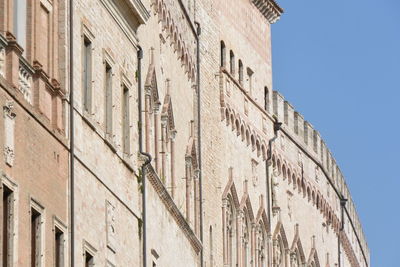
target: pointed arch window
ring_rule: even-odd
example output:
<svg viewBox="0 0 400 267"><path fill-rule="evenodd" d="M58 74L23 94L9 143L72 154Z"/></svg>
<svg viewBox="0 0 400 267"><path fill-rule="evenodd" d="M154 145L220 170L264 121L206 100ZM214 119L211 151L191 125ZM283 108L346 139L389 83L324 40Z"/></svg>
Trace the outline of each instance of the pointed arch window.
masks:
<svg viewBox="0 0 400 267"><path fill-rule="evenodd" d="M226 265L230 267L234 267L235 265L235 257L234 257L236 249L235 234L236 236L236 225L235 221L236 213L233 202L232 197L229 195L226 201L225 216L225 230L224 228L226 239L225 249L226 253Z"/></svg>
<svg viewBox="0 0 400 267"><path fill-rule="evenodd" d="M220 49L220 66L222 67L226 67L226 47L224 42L222 41L221 40Z"/></svg>
<svg viewBox="0 0 400 267"><path fill-rule="evenodd" d="M284 263L284 248L283 241L281 235L277 235L279 236L273 241L274 252L273 257L274 255L274 260L273 258L276 267L281 267L285 266Z"/></svg>
<svg viewBox="0 0 400 267"><path fill-rule="evenodd" d="M234 75L235 71L235 58L234 54L232 50L230 50L230 74L233 75Z"/></svg>
<svg viewBox="0 0 400 267"><path fill-rule="evenodd" d="M242 86L243 84L243 64L241 60L239 59L238 63L239 73L239 82Z"/></svg>
<svg viewBox="0 0 400 267"><path fill-rule="evenodd" d="M243 267L250 267L251 265L251 236L250 221L248 213L246 209L245 208L243 212L242 223L242 253Z"/></svg>
<svg viewBox="0 0 400 267"><path fill-rule="evenodd" d="M266 242L265 235L266 237L264 226L264 224L260 222L257 227L256 240L256 251L257 267L265 267L266 265Z"/></svg>
<svg viewBox="0 0 400 267"><path fill-rule="evenodd" d="M264 89L264 109L267 111L269 111L269 91L267 86L265 86Z"/></svg>
<svg viewBox="0 0 400 267"><path fill-rule="evenodd" d="M289 267L300 267L301 265L301 260L299 251L296 247L295 251L292 252L290 258L291 262L291 266Z"/></svg>

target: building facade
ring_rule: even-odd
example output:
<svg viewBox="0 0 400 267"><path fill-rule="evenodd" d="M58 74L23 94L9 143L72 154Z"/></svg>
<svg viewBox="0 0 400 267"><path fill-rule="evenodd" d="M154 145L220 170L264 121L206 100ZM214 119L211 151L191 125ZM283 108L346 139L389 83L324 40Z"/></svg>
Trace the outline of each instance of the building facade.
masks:
<svg viewBox="0 0 400 267"><path fill-rule="evenodd" d="M271 29L284 10L273 0L0 0L0 101L4 115L0 116L1 174L1 261L4 266L217 266L225 267L370 266L368 246L344 177L319 133L272 86Z"/></svg>

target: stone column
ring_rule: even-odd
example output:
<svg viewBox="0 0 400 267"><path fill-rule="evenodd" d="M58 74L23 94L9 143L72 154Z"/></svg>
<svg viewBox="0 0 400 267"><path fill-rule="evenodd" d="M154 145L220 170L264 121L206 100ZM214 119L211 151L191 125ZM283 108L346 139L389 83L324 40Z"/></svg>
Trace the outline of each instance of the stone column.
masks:
<svg viewBox="0 0 400 267"><path fill-rule="evenodd" d="M144 109L145 115L145 148L147 153L151 153L150 150L150 92L149 88L146 88L145 91L145 111Z"/></svg>
<svg viewBox="0 0 400 267"><path fill-rule="evenodd" d="M256 232L257 227L255 223L252 223L251 238L251 266L256 267L257 267L256 251L257 237L256 235L257 231Z"/></svg>
<svg viewBox="0 0 400 267"><path fill-rule="evenodd" d="M176 184L175 177L175 144L176 130L172 130L171 132L170 141L170 151L171 155L170 160L171 167L170 165L171 171L171 195L173 199L175 195Z"/></svg>
<svg viewBox="0 0 400 267"><path fill-rule="evenodd" d="M186 219L188 223L189 225L190 223L190 186L191 172L190 168L191 162L190 158L186 157L185 162L185 167L186 193Z"/></svg>
<svg viewBox="0 0 400 267"><path fill-rule="evenodd" d="M159 153L159 116L158 112L159 112L158 108L155 108L154 111L154 155L155 167L157 174L161 175L160 174Z"/></svg>
<svg viewBox="0 0 400 267"><path fill-rule="evenodd" d="M227 228L226 221L226 213L227 203L227 199L223 199L222 208L222 220L223 238L223 264L225 267L228 263L227 262L227 245L226 226Z"/></svg>
<svg viewBox="0 0 400 267"><path fill-rule="evenodd" d="M237 258L237 265L235 266L242 266L242 260L241 262L242 256L242 249L241 251L242 245L241 246L242 240L242 234L243 236L242 229L242 219L244 215L243 216L243 211L239 211L237 214L236 223L237 227L236 228L237 236L236 240Z"/></svg>
<svg viewBox="0 0 400 267"><path fill-rule="evenodd" d="M161 171L160 175L163 182L166 186L167 181L166 172L166 152L167 154L166 147L166 134L167 128L166 130L167 125L167 121L164 119L162 119L161 124Z"/></svg>
<svg viewBox="0 0 400 267"><path fill-rule="evenodd" d="M199 196L199 188L198 184L199 176L199 170L196 170L194 176L194 229L196 234L198 235L199 233L199 205L200 201Z"/></svg>
<svg viewBox="0 0 400 267"><path fill-rule="evenodd" d="M272 267L273 266L272 263L272 259L273 255L272 250L272 237L271 233L268 233L267 236L267 265L268 267Z"/></svg>

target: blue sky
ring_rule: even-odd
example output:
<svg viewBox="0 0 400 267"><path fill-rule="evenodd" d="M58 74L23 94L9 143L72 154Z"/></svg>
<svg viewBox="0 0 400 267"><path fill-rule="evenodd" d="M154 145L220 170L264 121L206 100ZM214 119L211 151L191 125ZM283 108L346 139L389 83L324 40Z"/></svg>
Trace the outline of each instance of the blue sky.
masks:
<svg viewBox="0 0 400 267"><path fill-rule="evenodd" d="M280 91L285 97L319 131L326 142L345 176L361 219L371 252L371 267L399 267L400 217L400 173L397 169L400 165L400 121L399 117L400 85L400 0L359 0L343 1L299 0L277 0L285 10L283 16L272 28L273 74L274 89Z"/></svg>

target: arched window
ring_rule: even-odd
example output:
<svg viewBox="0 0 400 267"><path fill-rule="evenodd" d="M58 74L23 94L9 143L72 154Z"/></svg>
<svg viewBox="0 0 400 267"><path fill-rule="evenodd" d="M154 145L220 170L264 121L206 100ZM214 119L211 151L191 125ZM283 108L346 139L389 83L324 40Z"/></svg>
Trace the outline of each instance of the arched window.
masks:
<svg viewBox="0 0 400 267"><path fill-rule="evenodd" d="M284 262L284 247L283 243L282 238L279 234L277 238L273 240L273 245L274 249L273 260L276 267L282 267L285 265Z"/></svg>
<svg viewBox="0 0 400 267"><path fill-rule="evenodd" d="M234 54L232 50L230 50L230 72L233 76L235 72L235 58Z"/></svg>
<svg viewBox="0 0 400 267"><path fill-rule="evenodd" d="M243 65L241 60L239 59L238 63L239 73L239 82L242 86L243 84Z"/></svg>
<svg viewBox="0 0 400 267"><path fill-rule="evenodd" d="M257 225L256 250L257 267L265 267L266 265L266 251L265 246L266 248L265 239L265 232L263 223L260 222L258 226Z"/></svg>
<svg viewBox="0 0 400 267"><path fill-rule="evenodd" d="M292 252L290 256L291 266L292 267L299 267L301 266L301 262L300 253L298 249L296 247L295 251Z"/></svg>
<svg viewBox="0 0 400 267"><path fill-rule="evenodd" d="M269 111L269 91L267 86L265 86L264 89L264 109L267 111Z"/></svg>
<svg viewBox="0 0 400 267"><path fill-rule="evenodd" d="M242 257L243 267L250 267L251 265L251 256L250 247L251 245L250 240L251 242L250 235L250 223L248 214L247 210L244 210L242 222Z"/></svg>
<svg viewBox="0 0 400 267"><path fill-rule="evenodd" d="M220 65L221 67L225 67L226 65L226 49L225 44L222 40L221 42L221 43L220 52L221 52L220 59Z"/></svg>
<svg viewBox="0 0 400 267"><path fill-rule="evenodd" d="M235 267L235 257L234 257L236 249L236 244L235 237L234 239L236 232L235 225L235 217L236 215L232 199L229 195L227 202L225 213L225 230L224 228L226 239L226 264L231 267Z"/></svg>

